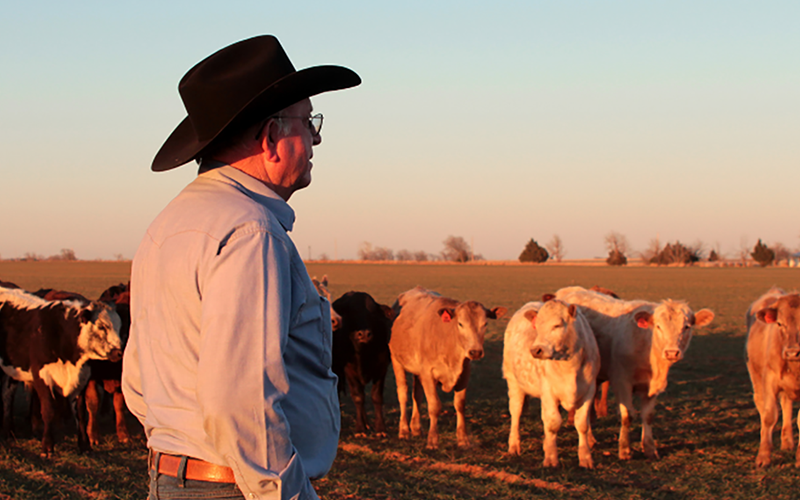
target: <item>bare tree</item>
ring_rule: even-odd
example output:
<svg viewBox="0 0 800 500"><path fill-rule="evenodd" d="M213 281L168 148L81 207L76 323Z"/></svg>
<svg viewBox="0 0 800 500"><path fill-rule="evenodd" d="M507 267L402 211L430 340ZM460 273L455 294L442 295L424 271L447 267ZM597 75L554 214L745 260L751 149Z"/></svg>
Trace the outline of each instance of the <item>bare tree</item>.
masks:
<svg viewBox="0 0 800 500"><path fill-rule="evenodd" d="M389 261L394 260L394 254L392 250L384 247L373 247L371 243L363 241L358 251L358 253L360 260L377 261Z"/></svg>
<svg viewBox="0 0 800 500"><path fill-rule="evenodd" d="M613 231L605 236L605 241L606 249L610 252L617 252L622 254L627 255L629 251L629 244L627 238L623 234Z"/></svg>
<svg viewBox="0 0 800 500"><path fill-rule="evenodd" d="M788 261L792 253L789 248L788 248L780 242L775 242L771 247L775 254L775 262L779 263L782 261Z"/></svg>
<svg viewBox="0 0 800 500"><path fill-rule="evenodd" d="M424 251L418 251L414 253L413 257L415 261L419 262L428 261L429 259L429 254L428 254Z"/></svg>
<svg viewBox="0 0 800 500"><path fill-rule="evenodd" d="M443 242L445 248L441 253L443 260L454 262L469 262L471 253L469 246L463 237L457 237L450 235Z"/></svg>
<svg viewBox="0 0 800 500"><path fill-rule="evenodd" d="M742 236L740 240L740 246L738 250L738 257L742 264L746 266L750 256L751 249L748 242L748 238L746 236Z"/></svg>
<svg viewBox="0 0 800 500"><path fill-rule="evenodd" d="M550 258L555 260L557 262L561 262L566 253L563 243L558 234L554 234L552 238L548 244L546 244L546 248L550 254Z"/></svg>
<svg viewBox="0 0 800 500"><path fill-rule="evenodd" d="M396 255L396 260L401 261L409 261L413 260L413 253L406 249L401 249L403 250L398 251Z"/></svg>
<svg viewBox="0 0 800 500"><path fill-rule="evenodd" d="M657 257L661 253L662 249L659 237L650 240L648 247L644 251L640 252L640 256L642 260L645 264L649 264L653 262L653 259Z"/></svg>

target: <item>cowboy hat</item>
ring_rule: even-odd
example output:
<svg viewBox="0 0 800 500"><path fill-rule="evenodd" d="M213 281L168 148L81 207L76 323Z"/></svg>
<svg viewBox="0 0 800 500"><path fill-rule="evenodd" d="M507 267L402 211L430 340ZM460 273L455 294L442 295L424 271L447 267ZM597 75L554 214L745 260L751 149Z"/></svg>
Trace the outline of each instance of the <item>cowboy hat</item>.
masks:
<svg viewBox="0 0 800 500"><path fill-rule="evenodd" d="M184 75L179 84L179 91L188 115L175 129L155 156L151 167L153 171L165 171L182 165L194 159L217 138L233 129L250 125L304 99L324 92L348 88L360 84L361 78L350 69L334 65L316 66L296 71L277 39L269 34L237 42L216 52L197 64Z"/></svg>

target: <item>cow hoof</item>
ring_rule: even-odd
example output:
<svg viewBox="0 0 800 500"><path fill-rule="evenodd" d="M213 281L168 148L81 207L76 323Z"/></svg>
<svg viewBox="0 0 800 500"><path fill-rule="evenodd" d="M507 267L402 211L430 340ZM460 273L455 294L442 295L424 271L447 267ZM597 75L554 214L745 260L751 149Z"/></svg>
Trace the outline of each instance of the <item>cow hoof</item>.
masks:
<svg viewBox="0 0 800 500"><path fill-rule="evenodd" d="M768 455L763 455L759 454L757 457L756 462L756 467L759 468L765 468L771 465L771 457Z"/></svg>
<svg viewBox="0 0 800 500"><path fill-rule="evenodd" d="M620 450L619 453L619 459L624 460L629 460L632 458L632 454L630 450L629 449L627 450Z"/></svg>
<svg viewBox="0 0 800 500"><path fill-rule="evenodd" d="M507 455L513 456L517 456L521 455L521 448L519 443L515 443L517 444L509 444Z"/></svg>
<svg viewBox="0 0 800 500"><path fill-rule="evenodd" d="M559 466L559 462L557 458L553 459L546 458L543 462L543 466L545 467L549 467L554 468Z"/></svg>
<svg viewBox="0 0 800 500"><path fill-rule="evenodd" d="M594 469L594 466L593 461L591 457L584 459L579 459L579 463L580 467L588 469Z"/></svg>

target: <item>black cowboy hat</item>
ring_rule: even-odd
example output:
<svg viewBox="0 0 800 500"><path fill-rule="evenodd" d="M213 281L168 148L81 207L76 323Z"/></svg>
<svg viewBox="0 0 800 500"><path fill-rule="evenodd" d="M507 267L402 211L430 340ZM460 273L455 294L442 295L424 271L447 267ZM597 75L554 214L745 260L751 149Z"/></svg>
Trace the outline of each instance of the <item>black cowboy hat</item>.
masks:
<svg viewBox="0 0 800 500"><path fill-rule="evenodd" d="M304 99L324 92L348 88L360 84L361 78L350 69L333 65L317 66L296 71L277 39L269 34L237 42L218 51L197 64L184 75L179 84L179 91L188 115L172 133L156 155L151 166L153 171L165 171L182 165L194 159L220 135L236 127L250 125Z"/></svg>

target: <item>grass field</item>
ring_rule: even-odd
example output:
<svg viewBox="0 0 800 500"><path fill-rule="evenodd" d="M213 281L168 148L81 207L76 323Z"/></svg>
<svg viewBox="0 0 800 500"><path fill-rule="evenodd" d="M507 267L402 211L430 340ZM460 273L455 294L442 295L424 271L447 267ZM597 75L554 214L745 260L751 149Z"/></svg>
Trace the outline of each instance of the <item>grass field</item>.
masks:
<svg viewBox="0 0 800 500"><path fill-rule="evenodd" d="M455 445L455 416L448 395L443 396L446 411L440 422L440 450L426 451L424 438L401 442L396 436L399 411L391 372L387 381L387 421L391 433L387 439L353 437L353 408L348 396L343 397L343 425L339 454L329 475L314 484L325 499L626 498L798 498L800 473L794 466L794 452L776 452L774 466L762 472L753 467L758 446L759 422L743 357L745 335L744 314L748 304L774 284L789 289L800 288L800 270L787 268L621 268L561 266L492 266L325 264L309 264L310 275L328 275L334 298L349 290L367 291L382 303L391 304L397 294L419 284L458 299L476 299L488 306L502 305L510 309L508 316L490 324L485 347L487 357L474 364L467 399L468 422L475 446L465 451ZM543 293L573 284L606 286L626 298L687 300L694 310L710 307L717 315L710 327L697 331L686 358L672 368L669 387L657 405L654 433L661 459L648 461L637 448L631 461L621 462L617 457L618 413L596 421L593 428L598 441L593 452L596 469L588 472L577 466L577 435L573 428L563 427L558 439L562 466L556 470L542 468L542 431L538 400L531 401L522 420L522 456L506 457L509 422L505 382L501 377L502 337L509 316L525 302L539 299ZM55 459L38 458L38 441L26 432L7 442L0 452L0 498L39 499L66 498L145 498L145 443L141 437L125 448L116 444L111 434L113 424L109 414L104 422L107 440L88 456L77 455L74 433L67 428ZM32 290L41 287L71 289L93 298L110 285L127 281L128 263L40 263L0 262L0 278ZM635 422L632 440L638 439L640 428Z"/></svg>

